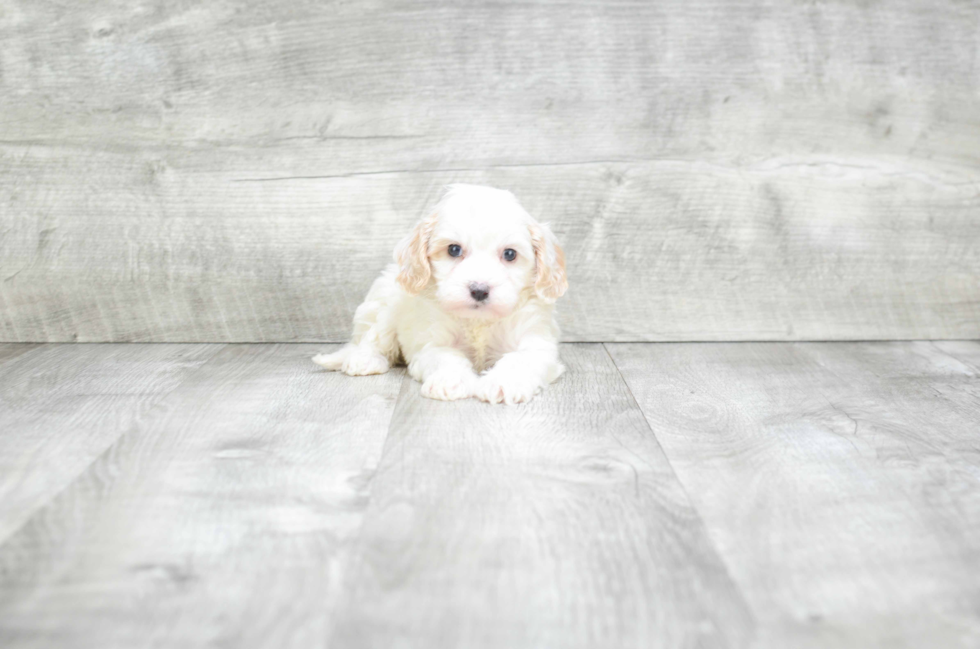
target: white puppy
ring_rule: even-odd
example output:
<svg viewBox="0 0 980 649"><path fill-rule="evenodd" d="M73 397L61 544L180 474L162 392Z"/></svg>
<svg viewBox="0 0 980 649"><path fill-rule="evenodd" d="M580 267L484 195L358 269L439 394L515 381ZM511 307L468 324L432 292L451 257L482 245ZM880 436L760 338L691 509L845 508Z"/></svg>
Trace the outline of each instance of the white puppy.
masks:
<svg viewBox="0 0 980 649"><path fill-rule="evenodd" d="M553 303L567 288L563 252L549 228L533 219L510 192L485 186L451 185L443 198L395 249L395 260L372 285L364 301L355 312L352 341L336 353L316 355L312 361L328 369L356 375L383 373L403 358L411 376L422 383L421 394L432 399L455 400L473 396L492 403L528 402L539 389L558 378L564 370L558 355L559 330L553 315Z"/></svg>

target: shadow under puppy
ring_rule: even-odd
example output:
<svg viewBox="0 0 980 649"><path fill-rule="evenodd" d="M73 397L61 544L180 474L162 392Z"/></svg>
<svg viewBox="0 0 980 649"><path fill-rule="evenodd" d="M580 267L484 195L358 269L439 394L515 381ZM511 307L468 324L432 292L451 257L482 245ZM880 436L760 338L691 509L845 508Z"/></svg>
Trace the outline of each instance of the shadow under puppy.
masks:
<svg viewBox="0 0 980 649"><path fill-rule="evenodd" d="M336 353L316 355L312 360L328 370L338 370L352 376L383 373L403 358L412 377L422 383L421 395L434 399L451 400L474 397L490 402L510 404L529 401L536 392L559 377L564 370L558 355L559 330L554 317L554 303L567 289L564 255L549 227L534 220L510 192L490 187L452 184L428 217L423 218L395 249L395 260L373 284L355 314L352 341Z"/></svg>

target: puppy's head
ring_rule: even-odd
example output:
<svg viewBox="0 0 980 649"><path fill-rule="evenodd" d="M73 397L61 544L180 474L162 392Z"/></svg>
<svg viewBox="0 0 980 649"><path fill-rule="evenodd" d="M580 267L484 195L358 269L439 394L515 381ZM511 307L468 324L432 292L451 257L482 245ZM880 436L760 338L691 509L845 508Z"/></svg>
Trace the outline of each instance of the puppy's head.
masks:
<svg viewBox="0 0 980 649"><path fill-rule="evenodd" d="M508 316L524 299L534 296L551 303L567 290L563 252L549 228L535 221L522 207L509 191L474 185L452 185L430 215L422 219L396 249L395 258L399 265L398 281L408 293L417 294L430 285L434 285L434 294L444 310L465 318L493 319Z"/></svg>

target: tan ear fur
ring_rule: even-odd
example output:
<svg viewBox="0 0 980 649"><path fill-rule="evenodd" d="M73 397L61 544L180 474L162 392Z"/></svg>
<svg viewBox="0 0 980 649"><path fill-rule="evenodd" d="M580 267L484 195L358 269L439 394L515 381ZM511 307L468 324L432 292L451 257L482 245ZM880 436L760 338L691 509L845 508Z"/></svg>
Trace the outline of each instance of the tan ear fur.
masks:
<svg viewBox="0 0 980 649"><path fill-rule="evenodd" d="M425 288L431 278L431 268L428 256L429 241L438 219L438 213L433 213L416 224L408 236L399 243L395 250L395 259L399 266L399 270L396 279L405 291L413 295L417 294Z"/></svg>
<svg viewBox="0 0 980 649"><path fill-rule="evenodd" d="M564 252L550 228L543 224L530 224L529 229L535 256L536 268L535 290L539 297L550 302L562 296L566 291L568 286L566 273Z"/></svg>

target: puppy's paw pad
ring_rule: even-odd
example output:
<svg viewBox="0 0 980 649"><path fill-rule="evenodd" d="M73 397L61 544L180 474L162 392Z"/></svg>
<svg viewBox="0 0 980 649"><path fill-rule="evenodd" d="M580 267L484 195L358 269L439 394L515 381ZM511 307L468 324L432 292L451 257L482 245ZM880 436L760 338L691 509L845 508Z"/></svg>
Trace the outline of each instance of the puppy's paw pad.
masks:
<svg viewBox="0 0 980 649"><path fill-rule="evenodd" d="M372 351L359 351L350 354L343 364L341 369L345 373L351 376L359 376L375 374L379 374L387 372L390 366L388 360L382 355Z"/></svg>
<svg viewBox="0 0 980 649"><path fill-rule="evenodd" d="M456 400L463 399L473 396L473 378L460 373L437 373L424 382L421 388L421 395L427 398L441 400Z"/></svg>

